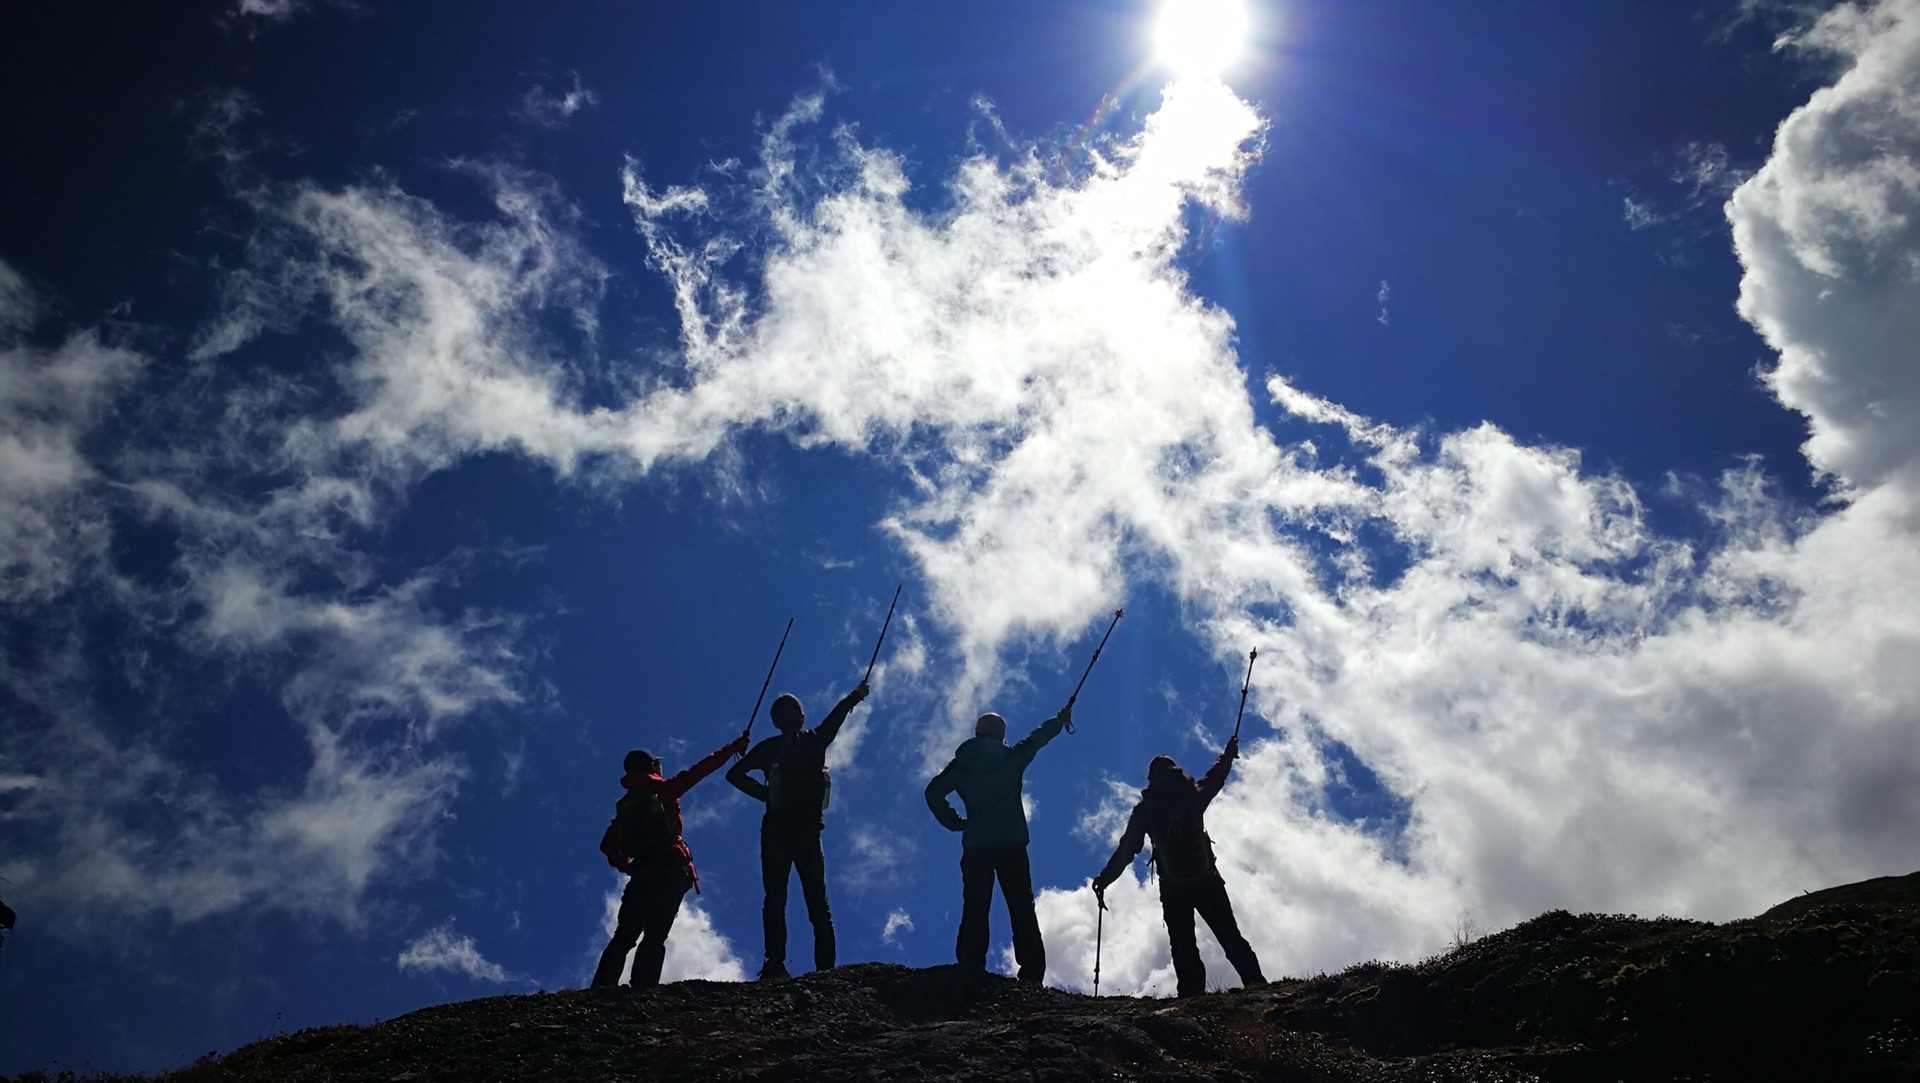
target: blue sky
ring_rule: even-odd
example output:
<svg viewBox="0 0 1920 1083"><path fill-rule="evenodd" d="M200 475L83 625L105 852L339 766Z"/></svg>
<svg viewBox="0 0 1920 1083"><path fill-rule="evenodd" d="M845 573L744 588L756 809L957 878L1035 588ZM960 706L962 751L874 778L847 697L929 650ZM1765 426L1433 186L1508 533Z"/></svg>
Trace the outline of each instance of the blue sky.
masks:
<svg viewBox="0 0 1920 1083"><path fill-rule="evenodd" d="M0 845L0 893L22 916L0 956L0 1067L163 1069L285 1029L382 1018L451 999L585 984L620 886L594 850L631 746L683 766L739 732L785 621L795 627L774 681L819 717L859 678L895 585L905 590L869 699L836 743L827 862L842 961L950 962L960 847L923 809L920 787L988 708L1020 735L1063 703L1114 607L1127 610L1064 735L1027 775L1049 983L1090 985L1097 871L1156 752L1203 770L1231 727L1247 650L1259 648L1241 763L1209 819L1242 923L1271 975L1418 956L1553 907L1731 919L1802 890L1920 866L1920 376L1920 4L1261 2L1224 81L1159 62L1152 3L541 5L228 0L131 7L108 18L14 5L0 19ZM703 886L669 942L668 977L741 978L759 966L756 807L716 777L684 803ZM1110 892L1102 991L1173 991L1154 885L1141 865ZM790 965L807 958L798 900Z"/></svg>

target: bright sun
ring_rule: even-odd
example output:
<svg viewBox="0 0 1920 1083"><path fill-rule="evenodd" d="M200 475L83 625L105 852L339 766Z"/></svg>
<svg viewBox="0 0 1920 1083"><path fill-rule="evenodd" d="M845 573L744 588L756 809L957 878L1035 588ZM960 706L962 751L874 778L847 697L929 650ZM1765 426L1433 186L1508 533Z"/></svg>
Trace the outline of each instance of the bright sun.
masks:
<svg viewBox="0 0 1920 1083"><path fill-rule="evenodd" d="M1219 76L1239 55L1247 37L1248 15L1245 0L1164 0L1153 29L1154 52L1157 59L1183 78Z"/></svg>

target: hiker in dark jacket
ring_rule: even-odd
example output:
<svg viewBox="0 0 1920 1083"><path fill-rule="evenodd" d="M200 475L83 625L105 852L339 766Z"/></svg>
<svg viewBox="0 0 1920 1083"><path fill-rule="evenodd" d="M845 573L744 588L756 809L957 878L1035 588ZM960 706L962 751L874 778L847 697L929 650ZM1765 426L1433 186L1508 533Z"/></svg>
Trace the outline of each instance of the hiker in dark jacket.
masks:
<svg viewBox="0 0 1920 1083"><path fill-rule="evenodd" d="M1197 947L1194 918L1196 912L1205 919L1246 988L1266 983L1258 959L1238 927L1203 821L1204 810L1223 787L1239 749L1237 737L1230 740L1212 768L1197 783L1167 756L1155 756L1149 766L1148 781L1112 856L1093 882L1100 908L1105 909L1104 891L1129 867L1149 837L1153 844L1152 862L1159 878L1163 915L1169 935L1179 997L1195 995L1206 991L1205 968Z"/></svg>
<svg viewBox="0 0 1920 1083"><path fill-rule="evenodd" d="M830 791L825 755L851 710L868 696L870 689L864 681L839 702L816 729L804 729L805 716L799 699L784 693L771 704L770 717L779 733L758 743L727 771L726 781L767 806L761 825L761 865L765 898L763 906L764 964L759 976L762 980L788 977L785 964L787 937L786 916L790 870L797 872L814 937L814 969L831 969L835 964L835 938L827 896L821 835ZM756 770L763 772L765 782L750 777Z"/></svg>
<svg viewBox="0 0 1920 1083"><path fill-rule="evenodd" d="M991 712L978 718L975 737L963 743L950 763L926 787L924 797L941 825L963 834L962 873L964 904L955 948L960 966L984 973L989 939L989 917L993 886L997 876L1009 913L1019 980L1038 984L1045 975L1045 951L1037 921L1027 847L1029 835L1021 796L1023 773L1039 750L1057 735L1072 717L1070 704L1011 747L1005 742L1006 720ZM956 790L967 808L963 818L946 798Z"/></svg>
<svg viewBox="0 0 1920 1083"><path fill-rule="evenodd" d="M615 820L601 846L611 863L629 876L617 915L616 928L590 982L595 987L617 986L627 954L638 945L630 982L635 987L659 985L665 951L665 942L687 890L699 882L683 832L679 799L698 782L720 768L729 757L745 752L748 742L744 735L669 779L661 776L661 761L644 750L631 750L622 761L626 774L620 782L628 792L617 805Z"/></svg>

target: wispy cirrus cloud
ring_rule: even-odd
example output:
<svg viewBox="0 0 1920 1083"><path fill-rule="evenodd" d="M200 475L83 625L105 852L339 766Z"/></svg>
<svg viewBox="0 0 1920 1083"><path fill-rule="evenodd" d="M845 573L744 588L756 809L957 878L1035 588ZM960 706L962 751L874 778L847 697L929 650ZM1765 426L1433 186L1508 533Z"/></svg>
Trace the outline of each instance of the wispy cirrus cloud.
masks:
<svg viewBox="0 0 1920 1083"><path fill-rule="evenodd" d="M507 984L524 981L482 955L472 937L456 933L450 922L430 930L413 940L397 958L397 966L402 973L414 975L444 972L462 975L473 980L494 984Z"/></svg>
<svg viewBox="0 0 1920 1083"><path fill-rule="evenodd" d="M573 73L571 88L561 92L550 92L541 84L536 84L523 95L517 114L530 123L549 128L559 127L580 111L598 103L598 96L583 85L577 73Z"/></svg>

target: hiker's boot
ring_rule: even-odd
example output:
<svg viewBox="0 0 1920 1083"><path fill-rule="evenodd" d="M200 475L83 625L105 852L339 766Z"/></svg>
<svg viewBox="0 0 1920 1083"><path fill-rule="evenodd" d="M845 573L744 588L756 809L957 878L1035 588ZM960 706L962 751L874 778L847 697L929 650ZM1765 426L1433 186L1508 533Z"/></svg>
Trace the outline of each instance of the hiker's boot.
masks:
<svg viewBox="0 0 1920 1083"><path fill-rule="evenodd" d="M768 960L758 974L757 980L766 981L787 980L790 975L782 962Z"/></svg>

